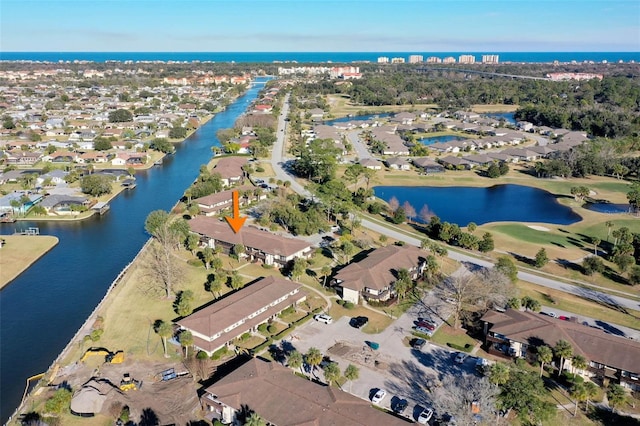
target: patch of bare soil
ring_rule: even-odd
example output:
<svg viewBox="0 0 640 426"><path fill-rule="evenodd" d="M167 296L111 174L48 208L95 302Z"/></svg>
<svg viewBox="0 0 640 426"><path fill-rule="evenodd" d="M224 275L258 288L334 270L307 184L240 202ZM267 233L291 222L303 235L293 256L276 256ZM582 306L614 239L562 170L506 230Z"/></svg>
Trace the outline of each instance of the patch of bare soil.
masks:
<svg viewBox="0 0 640 426"><path fill-rule="evenodd" d="M112 411L117 407L128 406L133 420L140 419L152 420L157 419L157 424L186 424L190 421L202 418L200 405L198 399L197 390L200 386L194 379L183 363L153 362L134 361L130 359L121 364L104 364L96 366L89 363L76 363L59 370L53 384L68 383L75 392L92 378L107 380L115 386L114 391L109 392L107 398L102 407L101 413L105 415L113 415ZM140 385L134 390L123 391L119 389L121 381L126 373ZM177 377L167 381L162 381L162 372L173 367Z"/></svg>
<svg viewBox="0 0 640 426"><path fill-rule="evenodd" d="M347 342L338 342L328 349L328 353L334 356L342 358L354 363L371 368L375 368L380 370L384 370L388 369L389 363L393 360L386 359L386 357L378 352L375 351L367 345L358 346L350 344Z"/></svg>

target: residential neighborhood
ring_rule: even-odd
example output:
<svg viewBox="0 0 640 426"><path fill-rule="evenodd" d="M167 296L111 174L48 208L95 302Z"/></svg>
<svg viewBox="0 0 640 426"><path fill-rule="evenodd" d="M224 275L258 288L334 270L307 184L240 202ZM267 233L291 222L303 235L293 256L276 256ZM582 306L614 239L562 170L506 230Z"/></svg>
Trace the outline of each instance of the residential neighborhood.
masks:
<svg viewBox="0 0 640 426"><path fill-rule="evenodd" d="M3 125L0 218L18 234L24 224L59 221L65 238L92 228L102 231L98 251L117 257L128 240L141 243L139 251L111 280L104 296L46 372L38 376L10 422L21 425L30 417L142 424L151 417L159 424L369 425L422 424L611 424L638 419L640 332L637 313L640 253L635 158L618 148L632 139L603 137L598 127L552 126L515 105L460 102L441 107L421 92L422 103L379 104L369 82L429 79L411 67L396 80L385 62L358 66L193 65L152 64L54 65L26 72L0 67ZM435 69L438 84L481 84ZM471 219L452 218L429 197L442 188L446 207ZM500 188L536 189L536 198L501 196ZM523 205L527 216L496 218L495 211L513 211ZM482 196L457 195L460 188L478 191ZM482 90L493 90L500 85L492 80ZM623 206L613 214L602 207ZM60 398L64 408L51 407Z"/></svg>

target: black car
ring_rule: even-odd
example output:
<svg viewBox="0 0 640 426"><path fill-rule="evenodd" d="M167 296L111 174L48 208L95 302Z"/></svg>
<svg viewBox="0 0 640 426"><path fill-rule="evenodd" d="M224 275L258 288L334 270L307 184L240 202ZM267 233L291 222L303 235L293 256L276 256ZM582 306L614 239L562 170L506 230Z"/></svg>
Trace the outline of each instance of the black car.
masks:
<svg viewBox="0 0 640 426"><path fill-rule="evenodd" d="M407 400L405 399L399 399L395 404L393 408L393 411L397 413L401 413L407 408L408 404Z"/></svg>
<svg viewBox="0 0 640 426"><path fill-rule="evenodd" d="M426 344L426 340L421 338L417 338L413 340L412 340L411 344L414 349L421 350L424 345Z"/></svg>
<svg viewBox="0 0 640 426"><path fill-rule="evenodd" d="M356 328L360 328L368 323L368 318L364 316L359 316L357 317L353 317L350 321L351 326L355 327Z"/></svg>

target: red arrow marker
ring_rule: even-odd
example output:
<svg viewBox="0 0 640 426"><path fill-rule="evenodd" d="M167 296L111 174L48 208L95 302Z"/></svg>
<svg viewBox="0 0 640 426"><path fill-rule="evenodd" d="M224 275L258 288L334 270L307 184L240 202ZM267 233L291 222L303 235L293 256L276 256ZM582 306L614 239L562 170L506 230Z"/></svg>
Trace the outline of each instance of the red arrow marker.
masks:
<svg viewBox="0 0 640 426"><path fill-rule="evenodd" d="M244 224L246 217L240 217L239 208L239 198L238 191L232 191L233 201L233 217L224 217L230 226L234 233L238 233Z"/></svg>

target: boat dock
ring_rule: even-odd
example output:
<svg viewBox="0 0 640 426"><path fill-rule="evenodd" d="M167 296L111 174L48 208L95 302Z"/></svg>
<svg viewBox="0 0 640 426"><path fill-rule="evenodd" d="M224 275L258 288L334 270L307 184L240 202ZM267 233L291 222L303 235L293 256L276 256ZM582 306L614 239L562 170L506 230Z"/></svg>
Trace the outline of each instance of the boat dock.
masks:
<svg viewBox="0 0 640 426"><path fill-rule="evenodd" d="M107 212L110 208L109 204L105 202L99 202L90 208L93 210L97 212L101 215Z"/></svg>

